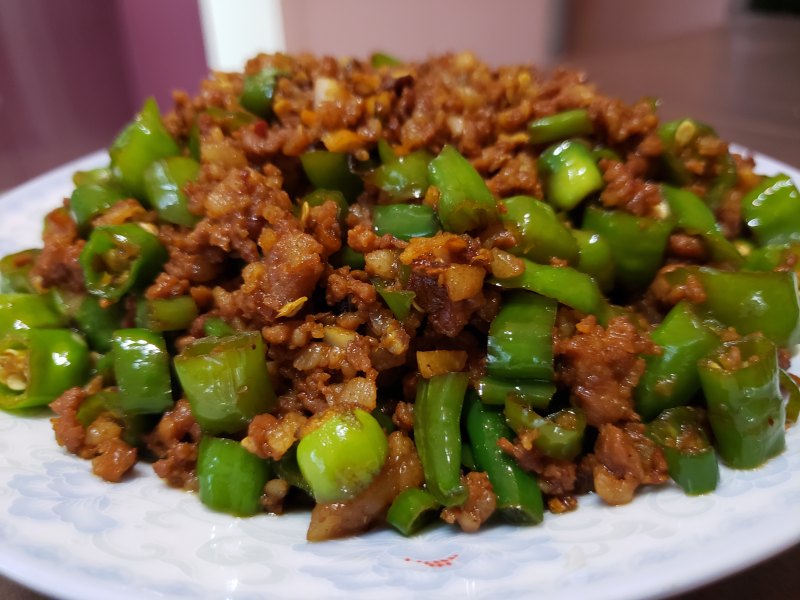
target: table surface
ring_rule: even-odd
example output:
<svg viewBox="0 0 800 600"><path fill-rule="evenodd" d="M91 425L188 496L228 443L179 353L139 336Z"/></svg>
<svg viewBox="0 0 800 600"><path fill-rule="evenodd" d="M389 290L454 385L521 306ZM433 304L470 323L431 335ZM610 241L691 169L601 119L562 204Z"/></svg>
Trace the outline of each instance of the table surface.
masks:
<svg viewBox="0 0 800 600"><path fill-rule="evenodd" d="M631 102L644 94L661 99L659 111L664 120L688 116L713 124L721 136L754 150L765 153L800 168L800 68L796 62L800 57L800 18L736 16L726 28L652 44L632 51L620 50L590 55L567 56L565 63L586 70L603 91ZM731 600L763 597L778 598L796 598L800 593L800 544L767 561L696 591L679 596L678 600ZM45 597L0 577L0 598L7 600L41 600Z"/></svg>

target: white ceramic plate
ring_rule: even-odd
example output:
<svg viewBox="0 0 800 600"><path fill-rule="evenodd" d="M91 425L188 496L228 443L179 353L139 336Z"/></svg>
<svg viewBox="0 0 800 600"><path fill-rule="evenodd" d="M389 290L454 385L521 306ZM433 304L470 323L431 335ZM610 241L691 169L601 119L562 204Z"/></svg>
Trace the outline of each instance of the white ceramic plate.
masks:
<svg viewBox="0 0 800 600"><path fill-rule="evenodd" d="M605 506L594 497L581 497L579 511L562 515L547 515L543 524L529 529L495 525L471 536L443 526L408 540L386 529L341 541L306 544L307 514L239 519L207 511L195 496L166 487L146 465L138 464L133 477L121 484L107 484L90 474L90 464L64 452L56 445L47 416L21 417L0 413L0 573L52 596L78 599L281 598L346 596L350 598L468 597L605 598L621 599L665 596L712 581L800 542L800 427L789 431L787 451L759 470L739 472L723 469L720 486L713 494L691 499L669 484L640 494L632 504L615 508ZM101 152L56 170L14 190L0 200L0 255L39 244L40 218L70 192L71 172L102 164L106 157ZM764 157L758 157L761 172L785 171L800 181L797 170Z"/></svg>

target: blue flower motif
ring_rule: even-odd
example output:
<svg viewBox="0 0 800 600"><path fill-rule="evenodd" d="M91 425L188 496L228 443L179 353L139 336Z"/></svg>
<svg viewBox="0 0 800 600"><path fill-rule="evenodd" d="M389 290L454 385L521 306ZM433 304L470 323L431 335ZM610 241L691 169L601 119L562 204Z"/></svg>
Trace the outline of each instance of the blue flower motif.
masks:
<svg viewBox="0 0 800 600"><path fill-rule="evenodd" d="M44 472L35 474L17 474L10 480L9 487L17 492L18 496L12 501L9 511L13 515L41 521L63 521L71 524L79 531L91 534L99 533L117 526L117 522L105 513L110 503L103 493L103 484L86 469L85 465L66 460L60 460L43 463Z"/></svg>

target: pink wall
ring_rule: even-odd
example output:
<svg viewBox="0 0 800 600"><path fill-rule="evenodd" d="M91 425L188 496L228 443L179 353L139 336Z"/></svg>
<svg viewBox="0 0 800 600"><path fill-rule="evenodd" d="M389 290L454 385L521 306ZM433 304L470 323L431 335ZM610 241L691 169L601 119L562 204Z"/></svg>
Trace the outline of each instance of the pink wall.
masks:
<svg viewBox="0 0 800 600"><path fill-rule="evenodd" d="M594 52L640 45L722 26L727 22L736 0L672 0L664 1L642 0L571 0L569 15L570 26L567 37L567 44L570 52Z"/></svg>
<svg viewBox="0 0 800 600"><path fill-rule="evenodd" d="M489 2L465 0L298 0L282 0L288 52L307 51L326 54L366 57L375 50L383 50L409 60L422 59L431 54L452 51L471 50L491 64L530 62L546 64L552 61L561 34L561 10L565 3L560 0L496 0Z"/></svg>
<svg viewBox="0 0 800 600"><path fill-rule="evenodd" d="M197 0L117 0L121 30L123 36L132 98L135 104L140 104L149 96L155 96L160 106L171 106L171 92L177 88L193 93L197 91L201 80L207 73Z"/></svg>

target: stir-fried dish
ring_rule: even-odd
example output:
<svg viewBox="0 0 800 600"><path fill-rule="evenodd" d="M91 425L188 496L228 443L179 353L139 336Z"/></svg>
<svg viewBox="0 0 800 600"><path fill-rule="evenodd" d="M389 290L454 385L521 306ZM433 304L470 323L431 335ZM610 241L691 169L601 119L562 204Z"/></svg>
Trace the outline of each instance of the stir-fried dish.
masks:
<svg viewBox="0 0 800 600"><path fill-rule="evenodd" d="M579 72L559 69L547 75L527 66L490 68L468 53L407 65L381 54L369 61L263 54L249 61L243 73L213 73L195 97L175 92L173 108L163 114L152 99L110 145L108 167L74 174L75 191L44 218L43 247L11 254L0 261L0 405L8 410L50 405L56 440L105 480L119 482L141 459L171 486L195 491L208 508L242 516L311 506L309 540L352 535L386 522L407 536L437 518L472 532L492 518L527 525L578 507L580 495L593 492L610 505L628 504L638 488L674 482L690 495L714 492L721 462L734 469L754 469L785 449L785 428L798 418L800 389L786 369L800 333L796 271L800 254L800 197L790 177L758 175L751 158L734 153L710 126L689 118L660 123L652 98L630 105L602 94Z"/></svg>

